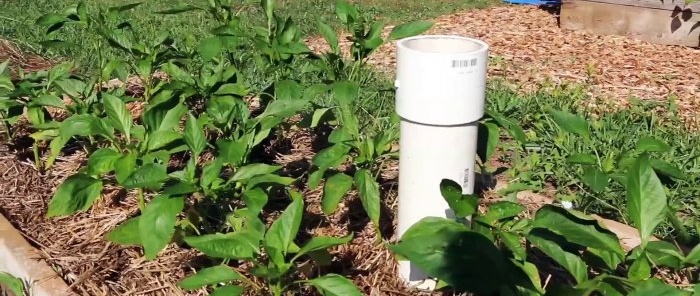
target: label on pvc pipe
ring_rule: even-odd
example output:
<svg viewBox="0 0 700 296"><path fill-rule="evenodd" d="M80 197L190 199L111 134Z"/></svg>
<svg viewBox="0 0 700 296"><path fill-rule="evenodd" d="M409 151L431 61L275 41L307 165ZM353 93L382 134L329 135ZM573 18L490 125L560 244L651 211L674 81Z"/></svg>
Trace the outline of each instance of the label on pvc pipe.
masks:
<svg viewBox="0 0 700 296"><path fill-rule="evenodd" d="M398 42L397 57L397 112L402 118L423 124L440 125L457 125L477 121L483 116L484 110L486 75L488 60L488 45L480 40L456 36L420 36L404 39Z"/></svg>

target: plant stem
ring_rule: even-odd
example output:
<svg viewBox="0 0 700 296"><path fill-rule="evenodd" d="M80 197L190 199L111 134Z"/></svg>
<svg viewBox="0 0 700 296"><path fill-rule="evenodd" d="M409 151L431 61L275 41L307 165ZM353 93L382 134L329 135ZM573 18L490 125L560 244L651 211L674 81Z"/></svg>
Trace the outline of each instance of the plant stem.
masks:
<svg viewBox="0 0 700 296"><path fill-rule="evenodd" d="M139 206L139 208L142 212L145 208L145 206L144 193L142 188L138 188L137 190Z"/></svg>
<svg viewBox="0 0 700 296"><path fill-rule="evenodd" d="M39 148L37 143L35 142L33 145L33 152L35 165L38 171L42 172L38 148Z"/></svg>

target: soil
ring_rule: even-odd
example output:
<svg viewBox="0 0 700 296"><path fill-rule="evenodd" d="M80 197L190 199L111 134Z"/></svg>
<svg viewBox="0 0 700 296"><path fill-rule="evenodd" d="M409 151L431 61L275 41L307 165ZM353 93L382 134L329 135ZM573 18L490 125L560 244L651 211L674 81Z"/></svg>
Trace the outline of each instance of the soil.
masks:
<svg viewBox="0 0 700 296"><path fill-rule="evenodd" d="M694 95L700 80L700 68L692 58L697 51L688 48L654 45L622 37L596 36L584 33L563 31L558 28L555 16L544 10L527 6L504 6L487 9L466 11L438 18L436 25L430 33L453 34L482 38L490 44L492 59L502 61L488 69L490 77L506 77L524 91L532 90L549 81L556 83L578 82L586 84L592 96L606 96L623 107L629 94L664 101L670 94L678 96L681 109L691 111L698 105ZM0 145L0 211L43 253L45 258L74 290L77 295L206 295L204 291L183 294L176 286L177 281L205 263L206 259L197 252L172 244L153 261L146 261L140 249L115 245L104 240L105 234L138 211L135 194L107 187L102 196L88 212L65 218L45 220L46 205L56 187L85 161L85 154L80 151L69 151L59 157L54 168L45 174L40 174L33 165L32 157L25 144L16 146ZM320 189L304 190L306 207L301 238L319 234L339 236L354 232L354 239L350 244L333 249L333 265L327 270L348 276L368 295L447 295L442 293L423 293L407 289L396 277L396 261L386 247L375 245L376 235L354 193L350 194L334 216L326 217L320 211ZM288 134L284 150L278 145L269 151L271 157L291 171L305 167L316 149L311 145L314 135L306 130ZM395 242L396 184L396 163L392 163L383 175L383 220L380 227L386 240ZM36 70L48 67L51 62L41 58L24 56L8 43L0 43L0 61L9 56L14 68ZM394 44L386 44L369 62L390 74L394 67ZM525 192L518 197L532 210L543 203L551 203L552 199ZM323 49L325 43L320 38L310 38L309 43L316 49ZM693 112L686 112L688 122L695 122Z"/></svg>

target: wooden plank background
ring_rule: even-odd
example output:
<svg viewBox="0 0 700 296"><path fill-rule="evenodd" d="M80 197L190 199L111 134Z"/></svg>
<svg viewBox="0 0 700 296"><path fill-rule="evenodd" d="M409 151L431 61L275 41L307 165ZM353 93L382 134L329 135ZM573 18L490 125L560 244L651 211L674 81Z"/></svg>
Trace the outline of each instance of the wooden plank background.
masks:
<svg viewBox="0 0 700 296"><path fill-rule="evenodd" d="M615 35L626 36L658 44L679 45L694 47L700 47L700 13L694 13L700 10L700 2L686 6L683 0L664 3L660 1L638 0L564 0L561 7L560 20L561 29L580 30L599 35ZM684 6L673 6L682 4Z"/></svg>

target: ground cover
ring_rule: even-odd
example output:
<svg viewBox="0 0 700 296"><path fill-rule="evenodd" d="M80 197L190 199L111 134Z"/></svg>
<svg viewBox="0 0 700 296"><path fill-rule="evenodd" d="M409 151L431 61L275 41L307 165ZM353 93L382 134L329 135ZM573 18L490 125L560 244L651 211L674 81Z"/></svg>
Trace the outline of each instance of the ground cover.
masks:
<svg viewBox="0 0 700 296"><path fill-rule="evenodd" d="M234 281L253 295L278 292L288 284L292 293L336 295L352 295L352 284L368 295L417 295L395 278L395 253L420 261L425 250L405 240L398 244L394 231L396 172L396 118L391 116L392 96L390 78L361 64L339 59L342 46L335 47L333 30L319 27L331 53L310 59L300 45L306 40L317 51L317 41L289 31L285 19L271 19L251 35L240 32L232 16L220 11L224 26L219 36L173 49L168 43L145 50L138 47L141 36L118 35L112 47L131 54L97 56L104 61L94 68L102 75L68 76L68 67L14 80L24 82L3 85L9 98L26 105L30 110L10 126L3 157L0 207L44 252L66 281L81 295L204 295L206 285ZM697 242L696 154L697 136L687 126L686 110L666 101L632 103L630 108L608 112L616 102L593 100L589 88L593 84L547 86L536 91L513 88L511 79L491 79L488 94L489 115L484 120L484 143L481 188L485 190L480 213L489 230L469 228L495 241L484 245L483 251L498 246L527 273L532 287L511 271L513 282L478 281L477 287L460 285L458 280L470 279L456 267L434 272L454 287L483 292L491 288L546 288L560 284L588 289L619 285L622 293L630 283L646 283L645 290L671 288L648 279L652 274L679 289L689 289L696 280L697 251L688 253ZM647 256L623 256L604 230L590 230L591 223L546 205L568 203L585 212L603 215L641 228ZM409 35L429 28L419 21L407 27L372 28L354 47L360 61L378 45L376 36ZM465 235L465 229L445 221L426 221L445 229L438 237L417 232L419 241L447 241ZM477 215L473 196L454 197L454 187L445 183L444 190L456 210ZM340 6L335 20L346 33L359 26L341 24L358 19L350 6ZM315 243L311 256L301 257L286 278L274 274L289 267L286 261ZM583 251L610 255L602 265L571 257ZM422 262L428 269L448 258L467 265L500 266L450 256ZM93 93L92 83L116 79L132 81ZM522 199L521 191L542 191L548 198L534 202ZM679 251L667 244L647 242L650 232L684 247ZM493 204L512 208L494 225ZM565 232L545 216L576 222ZM568 240L569 245L540 232L543 225ZM493 177L506 183L505 191L488 190ZM196 276L183 284L182 279L204 269L215 281ZM265 4L251 11L263 19L270 10ZM624 278L607 279L584 274L621 274ZM218 287L219 293L233 293L239 289L231 285ZM527 257L513 239L528 241ZM646 190L634 190L626 178L637 180ZM600 240L606 245L591 245L579 235ZM636 152L647 152L651 162L640 161ZM483 277L505 273L497 269L483 271ZM127 79L119 71L142 76L140 80ZM229 41L246 49L232 52ZM73 12L80 21L85 19L78 8ZM497 7L482 14L508 11ZM508 45L494 42L497 52ZM539 231L523 231L527 223ZM9 107L3 117L14 119ZM432 30L454 29L443 24Z"/></svg>

